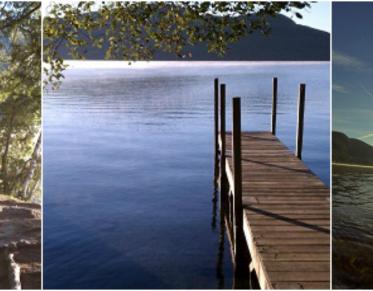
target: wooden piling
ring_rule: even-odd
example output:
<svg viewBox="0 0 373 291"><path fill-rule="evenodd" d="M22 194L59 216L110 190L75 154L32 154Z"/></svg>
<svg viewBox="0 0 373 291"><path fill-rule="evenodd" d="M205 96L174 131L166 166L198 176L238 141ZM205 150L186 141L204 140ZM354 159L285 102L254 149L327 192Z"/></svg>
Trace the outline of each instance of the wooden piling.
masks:
<svg viewBox="0 0 373 291"><path fill-rule="evenodd" d="M236 97L231 101L233 101L232 109L233 115L232 144L232 151L233 155L232 159L233 163L233 181L234 217L235 254L237 255L241 252L238 249L239 245L242 241L240 234L243 230L243 220L242 197L242 178L241 155L241 111L240 98Z"/></svg>
<svg viewBox="0 0 373 291"><path fill-rule="evenodd" d="M276 130L277 112L277 100L278 84L278 80L276 76L274 79L273 77L272 88L272 114L271 127L271 131L274 136L276 134Z"/></svg>
<svg viewBox="0 0 373 291"><path fill-rule="evenodd" d="M226 161L226 122L225 118L226 102L226 88L225 84L221 84L220 87L220 129L221 147L220 168L220 176L221 190L223 191L225 190L226 182L225 184L226 179L225 175L226 175L225 165Z"/></svg>
<svg viewBox="0 0 373 291"><path fill-rule="evenodd" d="M217 160L219 149L218 140L219 122L218 112L219 108L218 104L219 100L219 82L218 78L215 78L214 81L214 120L215 146L215 160Z"/></svg>
<svg viewBox="0 0 373 291"><path fill-rule="evenodd" d="M300 159L302 159L303 136L304 126L304 120L305 100L305 84L300 84L299 90L298 107L297 129L296 142L296 156Z"/></svg>

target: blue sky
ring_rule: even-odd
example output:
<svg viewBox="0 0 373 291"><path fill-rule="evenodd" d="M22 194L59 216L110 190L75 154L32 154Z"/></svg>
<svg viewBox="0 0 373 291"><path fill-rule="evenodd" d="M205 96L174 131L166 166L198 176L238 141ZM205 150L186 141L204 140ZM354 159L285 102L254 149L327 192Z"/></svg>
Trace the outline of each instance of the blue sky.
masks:
<svg viewBox="0 0 373 291"><path fill-rule="evenodd" d="M296 23L308 26L329 32L331 31L331 3L327 1L328 2L323 2L311 3L311 7L300 11L303 17L302 19L298 19L294 16L293 19ZM288 16L291 16L291 14L283 13Z"/></svg>
<svg viewBox="0 0 373 291"><path fill-rule="evenodd" d="M373 145L373 80L372 76L373 58L373 38L371 30L373 26L373 3L367 2L338 2L333 4L333 33L332 37L333 43L333 129L344 132L350 136L359 138Z"/></svg>

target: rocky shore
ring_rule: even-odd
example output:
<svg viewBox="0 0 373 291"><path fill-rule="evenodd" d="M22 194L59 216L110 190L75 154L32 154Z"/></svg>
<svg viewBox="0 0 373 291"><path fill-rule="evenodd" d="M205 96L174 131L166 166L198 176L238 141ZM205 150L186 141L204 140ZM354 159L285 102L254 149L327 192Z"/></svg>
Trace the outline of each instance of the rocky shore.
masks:
<svg viewBox="0 0 373 291"><path fill-rule="evenodd" d="M41 289L41 208L39 204L23 202L4 198L4 196L0 196L0 289Z"/></svg>

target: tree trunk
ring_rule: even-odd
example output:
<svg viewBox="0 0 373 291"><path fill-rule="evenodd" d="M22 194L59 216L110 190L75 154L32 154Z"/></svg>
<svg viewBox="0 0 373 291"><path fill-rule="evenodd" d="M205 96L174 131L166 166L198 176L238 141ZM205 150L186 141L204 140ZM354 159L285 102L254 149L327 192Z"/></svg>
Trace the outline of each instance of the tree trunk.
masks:
<svg viewBox="0 0 373 291"><path fill-rule="evenodd" d="M40 132L36 143L34 149L32 157L30 162L30 166L23 182L20 190L19 195L20 196L25 199L32 195L32 193L31 192L29 196L28 190L29 186L35 171L37 167L37 163L39 159L40 155L41 139L41 132Z"/></svg>
<svg viewBox="0 0 373 291"><path fill-rule="evenodd" d="M15 110L13 107L11 118L9 122L9 127L7 132L6 133L5 139L4 152L2 156L1 169L3 184L3 190L4 194L10 194L9 191L8 170L8 153L11 140L11 136L13 131L13 124L15 116Z"/></svg>

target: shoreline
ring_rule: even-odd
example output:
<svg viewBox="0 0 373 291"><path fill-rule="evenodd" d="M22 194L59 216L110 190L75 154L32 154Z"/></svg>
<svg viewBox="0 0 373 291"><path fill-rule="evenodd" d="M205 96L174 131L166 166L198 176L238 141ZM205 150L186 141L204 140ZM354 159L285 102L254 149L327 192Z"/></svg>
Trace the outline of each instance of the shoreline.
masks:
<svg viewBox="0 0 373 291"><path fill-rule="evenodd" d="M139 61L113 60L74 60L68 59L63 62L71 68L84 68L107 69L121 69L125 68L136 69L182 67L186 67L207 66L211 68L225 66L229 67L234 66L249 66L253 68L260 66L268 66L279 65L277 66L292 65L297 66L306 64L309 65L319 65L328 64L328 61L316 60L304 60L296 61L292 60L286 61L277 61L267 60L263 61L249 60L207 60L203 61L199 60L161 60ZM43 63L46 67L50 66L46 63Z"/></svg>
<svg viewBox="0 0 373 291"><path fill-rule="evenodd" d="M357 168L372 169L373 171L373 166L366 165L354 164L338 163L332 162L332 166L337 166L353 168Z"/></svg>

